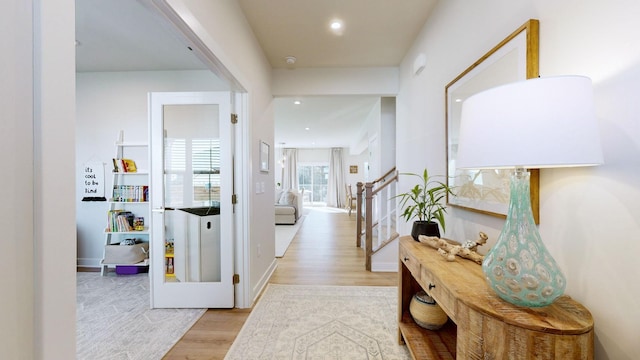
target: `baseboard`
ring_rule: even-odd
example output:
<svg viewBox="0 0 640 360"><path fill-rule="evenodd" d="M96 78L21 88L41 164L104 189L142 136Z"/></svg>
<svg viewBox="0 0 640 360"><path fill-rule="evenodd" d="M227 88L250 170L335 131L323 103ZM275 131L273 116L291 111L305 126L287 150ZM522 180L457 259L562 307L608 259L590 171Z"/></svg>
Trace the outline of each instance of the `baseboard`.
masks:
<svg viewBox="0 0 640 360"><path fill-rule="evenodd" d="M252 306L255 305L256 301L257 301L267 285L269 280L277 268L277 261L274 257L273 261L263 275L257 284L253 287L252 292L253 293Z"/></svg>
<svg viewBox="0 0 640 360"><path fill-rule="evenodd" d="M95 267L99 268L100 266L101 258L77 258L77 267Z"/></svg>
<svg viewBox="0 0 640 360"><path fill-rule="evenodd" d="M371 271L374 272L397 272L398 270L398 263L396 262L392 262L386 263L382 262L380 263L372 263L372 267Z"/></svg>

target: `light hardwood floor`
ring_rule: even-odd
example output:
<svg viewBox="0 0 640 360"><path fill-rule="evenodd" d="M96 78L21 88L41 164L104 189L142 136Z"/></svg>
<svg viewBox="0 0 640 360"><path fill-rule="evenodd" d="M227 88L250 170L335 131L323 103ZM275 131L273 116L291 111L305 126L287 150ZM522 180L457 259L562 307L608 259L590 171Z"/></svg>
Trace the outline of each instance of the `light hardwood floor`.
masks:
<svg viewBox="0 0 640 360"><path fill-rule="evenodd" d="M397 273L372 273L365 270L363 250L355 247L355 215L350 216L345 212L334 212L324 211L320 208L312 208L297 234L283 257L278 259L278 266L269 282L277 284L355 285L378 286L397 286L398 277ZM196 360L223 359L225 355L250 313L250 309L234 309L230 310L208 310L203 316L183 337L163 359L169 360L184 359Z"/></svg>

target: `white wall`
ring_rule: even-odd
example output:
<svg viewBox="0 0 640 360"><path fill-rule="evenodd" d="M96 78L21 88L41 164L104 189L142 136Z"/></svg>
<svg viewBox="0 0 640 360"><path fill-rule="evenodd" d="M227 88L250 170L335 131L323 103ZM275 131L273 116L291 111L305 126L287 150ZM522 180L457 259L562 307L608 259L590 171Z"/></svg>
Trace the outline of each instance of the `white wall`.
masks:
<svg viewBox="0 0 640 360"><path fill-rule="evenodd" d="M274 96L334 95L396 95L398 87L398 67L369 67L367 68L317 68L283 69L274 69L272 91Z"/></svg>
<svg viewBox="0 0 640 360"><path fill-rule="evenodd" d="M0 46L3 50L0 62L0 128L4 136L0 148L5 156L5 169L0 186L3 199L0 214L4 237L0 241L3 253L0 269L4 275L1 281L0 314L3 320L0 326L0 345L3 359L75 359L75 229L74 216L73 161L63 161L74 158L74 10L74 2L69 0L51 3L10 0L0 4Z"/></svg>
<svg viewBox="0 0 640 360"><path fill-rule="evenodd" d="M239 220L247 224L249 231L245 234L238 234L243 244L235 249L238 254L249 254L245 259L236 258L237 272L241 275L240 284L244 292L236 297L236 306L247 307L253 302L275 268L275 228L273 217L263 215L273 213L274 185L274 169L266 173L259 172L259 140L266 141L274 150L273 133L273 98L271 92L271 68L236 0L219 0L215 1L203 0L169 0L168 3L213 53L221 63L244 88L248 94L247 117L249 124L242 125L247 131L243 135L248 151L240 161L247 160L246 167L247 174L243 192L250 198L238 200L247 205L246 212ZM264 192L254 193L257 183L263 184Z"/></svg>
<svg viewBox="0 0 640 360"><path fill-rule="evenodd" d="M433 174L445 174L444 89L446 84L529 18L540 19L540 72L542 76L566 74L586 75L593 79L606 164L596 168L541 170L540 191L540 234L567 277L567 293L590 309L595 319L595 346L597 359L635 359L640 351L637 335L640 331L640 309L636 305L640 292L637 280L640 274L637 257L640 251L638 215L640 211L640 123L637 118L640 106L636 98L640 90L640 47L635 46L640 27L636 17L640 10L640 2L620 0L604 2L596 0L540 1L519 1L489 0L477 3L461 0L440 1L401 66L398 105L397 163L400 171L420 171L427 166ZM486 249L495 242L503 223L500 219L452 208L447 219L447 236L459 240L474 238L479 230L488 233L491 240ZM412 76L412 64L418 53L426 53L427 67L419 76ZM401 187L408 188L410 184L403 183L401 178ZM410 231L406 224L404 234Z"/></svg>
<svg viewBox="0 0 640 360"><path fill-rule="evenodd" d="M33 10L30 2L22 6L22 0L12 0L2 5L0 13L0 47L12 51L4 51L1 59L0 74L0 111L1 115L0 130L3 134L7 134L0 143L0 151L4 154L11 154L4 161L6 171L1 179L0 194L4 200L0 205L0 221L4 234L0 241L5 255L0 263L0 271L11 276L3 276L0 282L4 294L12 295L0 297L0 316L3 320L0 326L0 347L7 358L16 358L33 359L35 339L34 328L34 298L35 294L34 239L33 229L34 225L34 171L33 167L34 155L33 72L32 48L33 44Z"/></svg>
<svg viewBox="0 0 640 360"><path fill-rule="evenodd" d="M302 148L297 150L298 163L329 163L330 159L330 149L326 148Z"/></svg>
<svg viewBox="0 0 640 360"><path fill-rule="evenodd" d="M366 135L367 139L368 167L365 173L365 177L366 181L372 181L378 178L381 174L381 149L381 133L380 135L381 127L381 100L379 100L374 108L372 108L365 121Z"/></svg>
<svg viewBox="0 0 640 360"><path fill-rule="evenodd" d="M130 142L148 142L148 103L147 96L149 92L186 91L206 91L227 90L227 86L209 71L152 71L81 73L76 74L76 170L75 183L77 191L75 200L78 211L76 215L78 246L78 266L98 266L103 253L104 241L105 216L108 206L106 202L82 202L82 184L83 164L89 161L99 161L105 163L105 197L110 198L112 186L111 160L115 155L115 142L120 130L124 130L124 140ZM131 149L125 155L135 160L138 168L149 170L147 148ZM148 211L143 216L150 221Z"/></svg>
<svg viewBox="0 0 640 360"><path fill-rule="evenodd" d="M369 162L368 161L368 153L366 150L361 153L357 155L348 154L347 149L344 149L344 162L345 168L344 170L346 183L351 185L353 194L355 195L357 188L357 182L366 182L364 175L365 163ZM357 165L357 174L351 174L350 172L350 165Z"/></svg>
<svg viewBox="0 0 640 360"><path fill-rule="evenodd" d="M75 49L74 44L75 32L74 1L67 0L58 2L34 2L34 6L40 10L36 12L35 60L34 131L35 149L34 164L35 225L33 229L35 236L35 323L36 335L35 358L66 359L75 357L75 331L60 331L61 328L70 330L75 328L75 286L75 262L76 244L74 215L75 211L73 181L75 149L73 145L75 138L75 84L73 80L75 72ZM21 268L20 263L16 270Z"/></svg>
<svg viewBox="0 0 640 360"><path fill-rule="evenodd" d="M384 97L381 100L380 132L381 152L380 156L381 172L380 176L389 170L393 168L396 164L396 101L395 97Z"/></svg>

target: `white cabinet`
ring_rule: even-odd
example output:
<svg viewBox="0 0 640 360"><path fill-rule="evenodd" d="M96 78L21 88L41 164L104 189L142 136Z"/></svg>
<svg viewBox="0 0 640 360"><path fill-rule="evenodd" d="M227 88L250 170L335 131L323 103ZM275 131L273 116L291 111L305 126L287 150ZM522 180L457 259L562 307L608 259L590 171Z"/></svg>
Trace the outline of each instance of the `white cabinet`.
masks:
<svg viewBox="0 0 640 360"><path fill-rule="evenodd" d="M177 209L173 215L175 233L174 238L175 275L177 280L183 282L219 282L221 277L220 260L220 207L201 207L199 208L191 208Z"/></svg>

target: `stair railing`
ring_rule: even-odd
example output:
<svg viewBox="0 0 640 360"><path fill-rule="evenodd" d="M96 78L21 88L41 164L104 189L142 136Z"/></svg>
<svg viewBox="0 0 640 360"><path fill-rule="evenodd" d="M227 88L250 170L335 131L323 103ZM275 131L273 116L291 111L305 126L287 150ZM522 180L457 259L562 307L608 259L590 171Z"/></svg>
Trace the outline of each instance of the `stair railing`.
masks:
<svg viewBox="0 0 640 360"><path fill-rule="evenodd" d="M391 185L395 184L398 180L398 174L395 167L373 182L364 183L360 182L357 183L356 197L356 247L362 247L362 237L365 237L365 264L367 271L371 271L371 260L372 256L394 240L399 237L397 231L397 209L395 197L396 193L396 187Z"/></svg>

